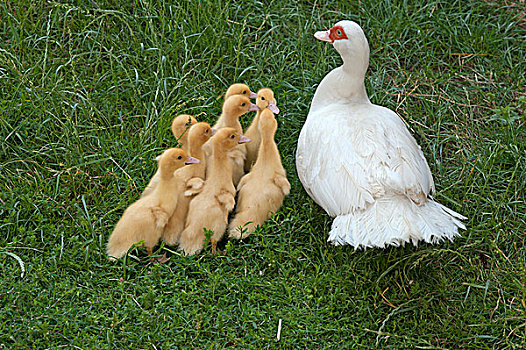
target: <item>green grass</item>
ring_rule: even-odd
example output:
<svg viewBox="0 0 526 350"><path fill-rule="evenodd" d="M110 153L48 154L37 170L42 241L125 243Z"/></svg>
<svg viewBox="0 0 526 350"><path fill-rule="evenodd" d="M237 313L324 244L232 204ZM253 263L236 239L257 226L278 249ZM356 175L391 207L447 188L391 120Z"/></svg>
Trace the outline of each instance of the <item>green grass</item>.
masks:
<svg viewBox="0 0 526 350"><path fill-rule="evenodd" d="M526 26L522 1L335 1L324 3L305 1L234 2L213 0L204 2L118 1L46 1L8 0L0 3L0 349L61 349L276 348L377 348L522 349L526 341L526 183L525 116ZM331 220L305 193L295 173L295 144L320 78L342 61L331 46L317 41L311 35L346 17L362 25L371 45L371 64L366 83L372 101L397 111L404 118L425 153L437 183L437 200L470 218L462 238L439 245L356 251L349 247L333 247L326 242ZM246 82L255 90L266 85L274 89L281 109L277 139L293 190L278 214L250 239L226 244L227 256L200 255L189 259L173 253L167 265L151 264L147 258L108 263L104 250L108 236L126 206L134 202L155 170L154 157L174 143L169 127L173 115L183 112L195 114L201 120L213 122L220 111L221 95L232 82ZM276 339L279 318L282 322L281 341Z"/></svg>

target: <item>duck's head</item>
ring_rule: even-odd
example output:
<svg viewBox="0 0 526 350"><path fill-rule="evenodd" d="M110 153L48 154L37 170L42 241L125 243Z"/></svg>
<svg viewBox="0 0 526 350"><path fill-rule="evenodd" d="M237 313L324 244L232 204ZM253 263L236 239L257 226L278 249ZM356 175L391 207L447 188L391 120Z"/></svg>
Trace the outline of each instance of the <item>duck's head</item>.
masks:
<svg viewBox="0 0 526 350"><path fill-rule="evenodd" d="M198 159L188 156L186 152L179 148L171 148L164 151L159 162L159 164L162 173L169 174L185 165L191 164L195 164L200 162Z"/></svg>
<svg viewBox="0 0 526 350"><path fill-rule="evenodd" d="M196 144L200 147L209 140L211 136L213 136L216 130L211 128L209 124L205 122L200 122L191 126L188 132L189 135L188 138L190 145Z"/></svg>
<svg viewBox="0 0 526 350"><path fill-rule="evenodd" d="M264 110L266 108L270 109L273 113L278 114L279 112L279 108L277 107L277 103L274 97L274 94L272 90L268 88L263 88L258 91L256 100L256 104L260 110Z"/></svg>
<svg viewBox="0 0 526 350"><path fill-rule="evenodd" d="M174 135L181 145L186 141L185 133L186 129L198 121L191 115L186 114L182 114L174 118L172 122L171 128Z"/></svg>
<svg viewBox="0 0 526 350"><path fill-rule="evenodd" d="M344 64L348 64L354 66L358 65L365 71L367 69L369 62L369 44L361 27L355 22L347 20L337 22L331 29L324 31L319 31L314 34L315 37L320 40L330 42L339 53L344 61Z"/></svg>
<svg viewBox="0 0 526 350"><path fill-rule="evenodd" d="M223 113L237 117L238 117L250 111L260 110L256 105L252 103L248 97L241 95L235 95L230 97L224 102L223 107Z"/></svg>
<svg viewBox="0 0 526 350"><path fill-rule="evenodd" d="M241 83L236 83L232 85L227 89L227 90L224 97L225 101L230 97L234 95L242 95L252 99L257 97L256 93L252 92L249 87L245 84Z"/></svg>
<svg viewBox="0 0 526 350"><path fill-rule="evenodd" d="M215 150L219 150L219 152L226 152L234 147L238 144L246 143L251 141L250 139L240 134L236 129L227 127L219 129L211 140L213 142Z"/></svg>

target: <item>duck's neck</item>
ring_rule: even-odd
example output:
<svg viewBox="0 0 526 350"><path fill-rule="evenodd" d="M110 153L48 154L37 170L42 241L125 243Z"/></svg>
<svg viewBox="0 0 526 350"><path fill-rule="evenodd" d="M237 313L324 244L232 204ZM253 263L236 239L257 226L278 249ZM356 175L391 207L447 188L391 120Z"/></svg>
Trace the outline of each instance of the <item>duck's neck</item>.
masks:
<svg viewBox="0 0 526 350"><path fill-rule="evenodd" d="M257 130L260 116L261 112L261 110L258 110L250 125L246 131L245 134L249 134L253 137L251 137L252 141L254 141L253 138L256 133L257 135Z"/></svg>
<svg viewBox="0 0 526 350"><path fill-rule="evenodd" d="M347 87L347 94L344 96L352 102L350 103L356 103L369 102L369 100L365 86L365 75L367 70L368 64L368 58L365 63L361 62L357 64L351 60L343 58L344 64L341 66L342 70L342 75L344 75L345 83Z"/></svg>
<svg viewBox="0 0 526 350"><path fill-rule="evenodd" d="M206 184L214 188L219 188L231 184L233 187L232 180L232 162L229 161L227 154L227 152L217 152L214 149L212 156L212 161L210 165L210 172L207 176Z"/></svg>
<svg viewBox="0 0 526 350"><path fill-rule="evenodd" d="M241 124L239 120L239 116L223 112L220 118L214 127L216 129L224 127L231 127L242 133L242 128Z"/></svg>
<svg viewBox="0 0 526 350"><path fill-rule="evenodd" d="M363 67L364 62L355 62L344 58L344 64L330 72L320 83L315 93L311 106L311 111L328 105L337 103L346 104L353 104L370 103L365 87L364 79L367 66Z"/></svg>
<svg viewBox="0 0 526 350"><path fill-rule="evenodd" d="M160 172L161 180L164 182L169 182L173 176L173 174L176 169L169 166L165 167L160 166Z"/></svg>
<svg viewBox="0 0 526 350"><path fill-rule="evenodd" d="M161 174L161 180L158 185L155 189L157 191L157 195L159 199L159 205L166 211L171 214L175 209L176 201L173 200L181 189L178 188L178 184L183 183L176 175L175 169L172 169L168 171L163 171Z"/></svg>
<svg viewBox="0 0 526 350"><path fill-rule="evenodd" d="M192 172L195 176L199 177L204 178L204 172L206 168L206 161L203 149L202 150L202 145L197 142L198 143L191 143L190 148L190 155L195 158L197 158L200 162L197 164L191 166Z"/></svg>
<svg viewBox="0 0 526 350"><path fill-rule="evenodd" d="M274 140L274 136L275 132L263 131L261 134L261 143L258 152L258 156L253 168L258 168L262 167L265 169L276 169L276 167L281 167L281 158L276 144Z"/></svg>
<svg viewBox="0 0 526 350"><path fill-rule="evenodd" d="M193 142L190 144L190 148L189 150L190 156L191 156L200 160L201 160L203 152L202 148L202 144L199 142Z"/></svg>

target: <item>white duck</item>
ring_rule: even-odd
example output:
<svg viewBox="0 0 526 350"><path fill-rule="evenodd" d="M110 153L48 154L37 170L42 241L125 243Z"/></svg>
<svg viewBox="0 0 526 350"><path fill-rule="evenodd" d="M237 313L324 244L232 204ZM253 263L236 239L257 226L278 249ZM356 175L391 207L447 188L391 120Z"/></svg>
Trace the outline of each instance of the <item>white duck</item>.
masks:
<svg viewBox="0 0 526 350"><path fill-rule="evenodd" d="M364 83L364 78L369 62L369 48L367 40L359 25L351 21L341 21L329 30L315 33L317 39L332 43L343 59L343 65L331 71L320 83L315 93L308 116L299 137L296 158L297 172L306 191L330 216L334 217L328 241L336 245L350 244L356 248L398 246L410 242L416 245L418 241L437 243L446 238L450 240L459 235L458 228L466 229L460 220L466 218L438 203L430 196L435 190L432 175L423 153L399 116L387 108L372 104L368 98Z"/></svg>

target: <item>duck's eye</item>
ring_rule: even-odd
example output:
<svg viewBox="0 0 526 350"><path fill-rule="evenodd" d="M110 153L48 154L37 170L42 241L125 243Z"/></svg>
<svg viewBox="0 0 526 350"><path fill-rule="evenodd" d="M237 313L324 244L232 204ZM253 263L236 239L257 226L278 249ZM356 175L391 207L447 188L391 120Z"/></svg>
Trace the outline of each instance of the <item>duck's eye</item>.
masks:
<svg viewBox="0 0 526 350"><path fill-rule="evenodd" d="M260 97L262 98L260 99L264 101L266 99L264 97Z"/></svg>
<svg viewBox="0 0 526 350"><path fill-rule="evenodd" d="M248 92L245 90L241 93L246 94Z"/></svg>
<svg viewBox="0 0 526 350"><path fill-rule="evenodd" d="M207 129L206 128L205 133L208 133L210 131Z"/></svg>
<svg viewBox="0 0 526 350"><path fill-rule="evenodd" d="M347 35L346 35L344 30L341 26L337 26L332 28L331 27L329 37L331 40L333 42L337 40L348 39Z"/></svg>
<svg viewBox="0 0 526 350"><path fill-rule="evenodd" d="M247 103L242 103L242 106L245 106L246 104Z"/></svg>
<svg viewBox="0 0 526 350"><path fill-rule="evenodd" d="M177 159L180 160L182 159L182 156L178 156Z"/></svg>
<svg viewBox="0 0 526 350"><path fill-rule="evenodd" d="M231 137L229 138L234 139L235 137L235 135L231 135Z"/></svg>

